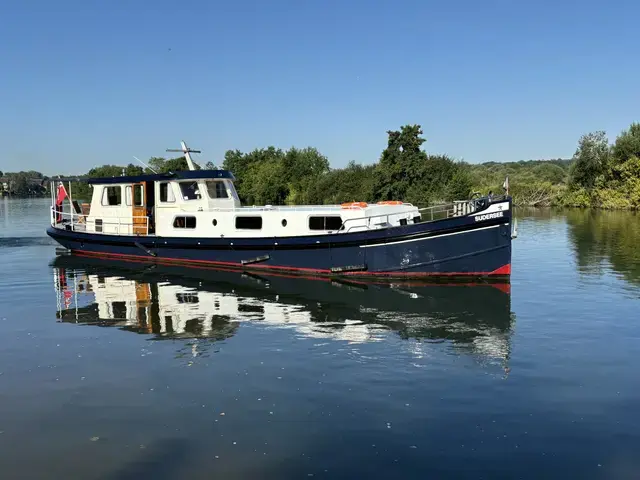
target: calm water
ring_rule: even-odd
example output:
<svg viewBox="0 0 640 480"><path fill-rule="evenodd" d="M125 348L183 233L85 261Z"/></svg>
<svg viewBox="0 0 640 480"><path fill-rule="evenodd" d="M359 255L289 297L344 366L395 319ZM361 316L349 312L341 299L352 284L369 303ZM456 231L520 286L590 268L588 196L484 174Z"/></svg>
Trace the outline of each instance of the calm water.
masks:
<svg viewBox="0 0 640 480"><path fill-rule="evenodd" d="M363 285L192 270L106 264L55 256L55 245L43 234L48 220L48 201L0 200L0 469L3 478L161 479L418 478L640 478L640 374L640 216L628 213L519 211L519 238L514 241L513 278L510 286L407 286Z"/></svg>

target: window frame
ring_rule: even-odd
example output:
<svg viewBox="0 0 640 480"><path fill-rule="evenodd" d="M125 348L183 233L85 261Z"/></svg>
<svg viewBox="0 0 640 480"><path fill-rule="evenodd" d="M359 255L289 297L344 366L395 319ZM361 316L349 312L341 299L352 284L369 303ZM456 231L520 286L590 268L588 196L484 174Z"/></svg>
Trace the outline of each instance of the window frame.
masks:
<svg viewBox="0 0 640 480"><path fill-rule="evenodd" d="M225 199L229 199L230 197L227 187L226 182L222 180L214 180L210 179L205 181L206 189L208 198L212 200ZM215 186L215 191L216 195L214 198L211 194L209 187L212 182ZM217 196L218 190L218 185L221 185L222 189L224 192L224 196Z"/></svg>
<svg viewBox="0 0 640 480"><path fill-rule="evenodd" d="M310 231L338 231L344 225L344 221L340 215L309 215L308 217L307 226ZM340 226L336 228L327 228L327 218L336 218L340 220ZM317 218L323 218L323 229L315 228L311 228L311 220Z"/></svg>
<svg viewBox="0 0 640 480"><path fill-rule="evenodd" d="M199 184L197 180L185 180L177 182L180 190L181 196L181 200L188 202L191 201L195 201L202 200L203 196L199 189L201 189ZM184 184L196 185L196 186L198 190L199 198L197 196L193 198L185 198L185 197L182 186Z"/></svg>
<svg viewBox="0 0 640 480"><path fill-rule="evenodd" d="M197 217L194 215L189 215L181 214L179 215L175 215L173 219L172 226L174 229L185 230L195 230L197 227ZM184 226L180 226L176 225L178 223L178 219L184 219ZM191 219L193 219L193 226L189 226L187 222Z"/></svg>
<svg viewBox="0 0 640 480"><path fill-rule="evenodd" d="M238 230L262 230L264 223L264 221L262 215L238 215L240 216L235 216L234 223L235 229ZM258 228L248 227L239 227L238 224L238 220L240 219L260 219L260 225Z"/></svg>
<svg viewBox="0 0 640 480"><path fill-rule="evenodd" d="M122 185L105 185L103 188L102 198L101 199L101 203L103 207L118 207L122 206ZM108 199L109 199L108 191L110 188L119 189L119 203L115 204L110 204ZM106 204L105 202L106 199Z"/></svg>
<svg viewBox="0 0 640 480"><path fill-rule="evenodd" d="M136 183L131 186L132 188L132 205L135 207L144 207L145 205L145 185L141 183ZM141 196L140 200L140 204L137 204L135 196L136 188L137 186L140 190Z"/></svg>
<svg viewBox="0 0 640 480"><path fill-rule="evenodd" d="M166 181L164 182L158 182L158 203L176 203L176 197L171 184L173 182ZM162 200L162 186L166 184L167 190L167 197L166 195L167 200ZM171 192L171 197L174 199L170 200L169 197L170 197L169 192Z"/></svg>

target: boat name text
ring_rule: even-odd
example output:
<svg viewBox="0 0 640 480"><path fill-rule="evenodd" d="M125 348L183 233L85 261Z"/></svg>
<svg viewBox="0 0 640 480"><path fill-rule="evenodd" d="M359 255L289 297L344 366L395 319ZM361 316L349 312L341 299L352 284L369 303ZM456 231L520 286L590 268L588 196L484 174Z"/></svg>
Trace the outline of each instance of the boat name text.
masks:
<svg viewBox="0 0 640 480"><path fill-rule="evenodd" d="M482 215L478 215L474 217L476 222L481 221L497 218L503 217L505 213L501 211L499 212L490 213Z"/></svg>

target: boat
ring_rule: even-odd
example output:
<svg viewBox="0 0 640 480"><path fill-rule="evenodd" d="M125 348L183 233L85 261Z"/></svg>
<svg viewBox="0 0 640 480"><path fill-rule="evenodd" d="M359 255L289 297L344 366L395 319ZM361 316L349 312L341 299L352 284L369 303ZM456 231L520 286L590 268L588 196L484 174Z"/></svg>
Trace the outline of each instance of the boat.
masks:
<svg viewBox="0 0 640 480"><path fill-rule="evenodd" d="M52 179L51 194L51 221L46 233L72 254L141 262L172 264L195 267L221 267L252 271L275 271L315 276L375 278L460 278L481 277L489 279L509 279L511 272L511 243L516 231L512 223L512 200L508 193L508 178L505 194L482 196L424 208L398 200L371 203L357 201L334 205L281 206L243 206L234 186L235 177L232 172L220 169L197 169L191 157L192 151L183 140L181 147L189 169L175 172L99 178L75 177ZM92 188L91 202L80 204L72 198L72 182L87 182Z"/></svg>

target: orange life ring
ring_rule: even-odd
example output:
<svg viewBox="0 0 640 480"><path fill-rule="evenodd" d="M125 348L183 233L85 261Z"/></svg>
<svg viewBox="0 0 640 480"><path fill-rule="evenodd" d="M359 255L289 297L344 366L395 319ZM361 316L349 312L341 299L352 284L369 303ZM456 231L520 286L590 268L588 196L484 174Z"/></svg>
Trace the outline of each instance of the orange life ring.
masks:
<svg viewBox="0 0 640 480"><path fill-rule="evenodd" d="M401 201L381 201L376 203L379 205L401 205L404 203Z"/></svg>
<svg viewBox="0 0 640 480"><path fill-rule="evenodd" d="M344 209L358 209L365 208L369 205L365 202L347 202L349 203L344 203L340 206Z"/></svg>

